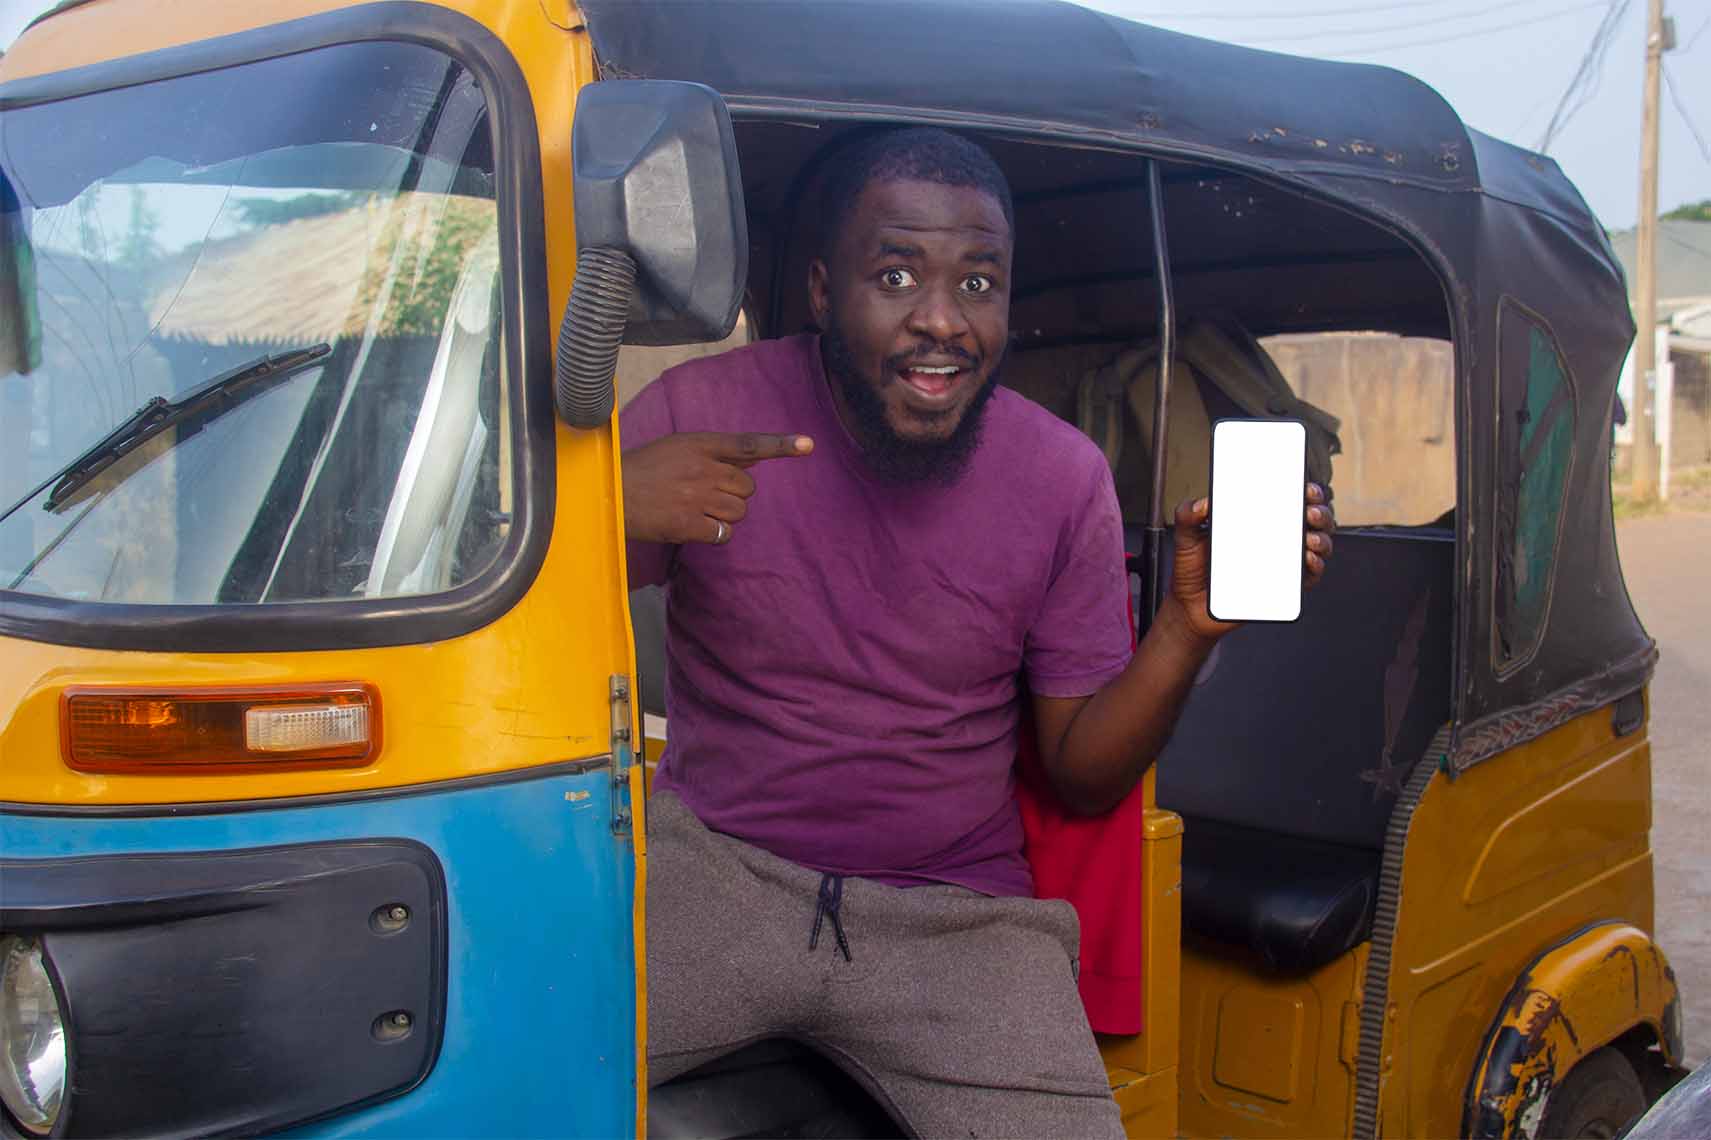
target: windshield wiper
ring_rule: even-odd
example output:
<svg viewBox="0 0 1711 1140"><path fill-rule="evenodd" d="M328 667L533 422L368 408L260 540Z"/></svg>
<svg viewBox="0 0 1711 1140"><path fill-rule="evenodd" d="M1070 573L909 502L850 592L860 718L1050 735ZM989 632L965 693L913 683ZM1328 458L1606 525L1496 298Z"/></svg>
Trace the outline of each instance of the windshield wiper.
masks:
<svg viewBox="0 0 1711 1140"><path fill-rule="evenodd" d="M189 438L220 417L331 354L330 344L320 343L287 352L265 356L211 378L173 401L156 395L113 430L37 486L0 516L7 517L53 485L42 508L53 513L70 503L77 492L122 461L139 454L144 445L170 428L178 427L177 443Z"/></svg>

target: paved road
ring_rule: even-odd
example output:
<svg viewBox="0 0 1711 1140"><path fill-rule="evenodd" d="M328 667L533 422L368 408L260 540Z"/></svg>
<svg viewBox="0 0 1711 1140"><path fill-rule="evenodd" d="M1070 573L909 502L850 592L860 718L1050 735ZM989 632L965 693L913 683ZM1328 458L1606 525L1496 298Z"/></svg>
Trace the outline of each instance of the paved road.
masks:
<svg viewBox="0 0 1711 1140"><path fill-rule="evenodd" d="M1625 521L1617 529L1624 572L1632 599L1649 633L1660 643L1661 658L1652 688L1654 827L1658 936L1674 967L1684 996L1688 1057L1695 1064L1711 1059L1711 514L1678 514Z"/></svg>

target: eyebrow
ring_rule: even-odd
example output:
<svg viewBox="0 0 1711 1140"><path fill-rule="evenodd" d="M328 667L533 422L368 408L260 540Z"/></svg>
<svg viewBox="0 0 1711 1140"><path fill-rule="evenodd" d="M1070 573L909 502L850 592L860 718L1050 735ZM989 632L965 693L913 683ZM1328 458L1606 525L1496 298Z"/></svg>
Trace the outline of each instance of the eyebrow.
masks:
<svg viewBox="0 0 1711 1140"><path fill-rule="evenodd" d="M924 251L920 246L889 240L882 240L878 252L880 257L920 258Z"/></svg>
<svg viewBox="0 0 1711 1140"><path fill-rule="evenodd" d="M895 257L909 259L917 259L924 256L924 250L919 246L882 238L876 255L881 258ZM1001 266L1003 261L1002 255L997 250L985 249L965 254L962 260L966 263Z"/></svg>

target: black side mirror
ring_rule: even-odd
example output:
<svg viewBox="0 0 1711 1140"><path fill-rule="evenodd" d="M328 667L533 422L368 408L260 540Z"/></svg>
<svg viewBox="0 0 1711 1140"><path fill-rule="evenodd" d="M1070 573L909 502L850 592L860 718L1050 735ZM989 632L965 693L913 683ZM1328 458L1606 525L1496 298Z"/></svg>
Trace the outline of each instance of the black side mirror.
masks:
<svg viewBox="0 0 1711 1140"><path fill-rule="evenodd" d="M609 80L586 86L579 94L572 135L578 259L576 276L559 336L555 393L559 414L575 427L595 427L609 420L614 400L612 380L620 344L663 345L720 340L734 329L746 286L748 241L736 147L728 110L718 93L697 83L651 80Z"/></svg>

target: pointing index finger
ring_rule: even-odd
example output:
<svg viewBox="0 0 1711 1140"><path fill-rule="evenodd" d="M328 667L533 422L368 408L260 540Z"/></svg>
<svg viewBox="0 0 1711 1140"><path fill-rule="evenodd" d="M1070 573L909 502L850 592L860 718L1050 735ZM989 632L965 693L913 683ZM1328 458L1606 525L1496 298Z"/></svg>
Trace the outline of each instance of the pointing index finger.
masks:
<svg viewBox="0 0 1711 1140"><path fill-rule="evenodd" d="M807 455L813 450L813 440L806 436L789 434L749 433L718 434L714 439L713 452L715 458L744 468L765 460Z"/></svg>

